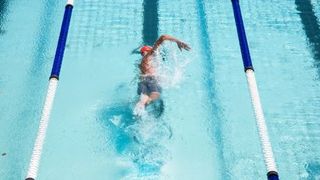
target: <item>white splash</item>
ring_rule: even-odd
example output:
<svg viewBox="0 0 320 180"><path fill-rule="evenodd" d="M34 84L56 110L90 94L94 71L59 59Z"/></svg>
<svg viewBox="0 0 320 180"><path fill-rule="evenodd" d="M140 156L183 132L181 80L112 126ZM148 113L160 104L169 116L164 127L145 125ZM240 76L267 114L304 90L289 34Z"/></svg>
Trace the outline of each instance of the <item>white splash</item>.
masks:
<svg viewBox="0 0 320 180"><path fill-rule="evenodd" d="M181 83L183 79L183 75L187 65L189 64L190 60L185 53L186 52L181 52L177 47L175 43L166 43L161 46L161 47L159 51L157 52L155 57L157 61L154 61L154 66L157 67L157 76L162 87L165 88L176 87Z"/></svg>

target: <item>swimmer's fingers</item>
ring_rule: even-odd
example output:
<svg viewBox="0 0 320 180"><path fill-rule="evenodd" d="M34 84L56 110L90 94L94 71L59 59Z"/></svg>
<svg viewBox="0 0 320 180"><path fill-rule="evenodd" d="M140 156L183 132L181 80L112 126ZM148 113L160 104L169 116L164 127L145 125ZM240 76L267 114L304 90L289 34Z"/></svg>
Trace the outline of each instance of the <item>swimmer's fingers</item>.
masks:
<svg viewBox="0 0 320 180"><path fill-rule="evenodd" d="M185 45L184 49L188 51L192 49L188 46L190 45L185 44Z"/></svg>
<svg viewBox="0 0 320 180"><path fill-rule="evenodd" d="M178 41L177 44L177 45L181 52L182 50L182 42Z"/></svg>
<svg viewBox="0 0 320 180"><path fill-rule="evenodd" d="M184 49L188 51L192 49L187 45L187 44L182 42L178 42L177 44L180 50Z"/></svg>

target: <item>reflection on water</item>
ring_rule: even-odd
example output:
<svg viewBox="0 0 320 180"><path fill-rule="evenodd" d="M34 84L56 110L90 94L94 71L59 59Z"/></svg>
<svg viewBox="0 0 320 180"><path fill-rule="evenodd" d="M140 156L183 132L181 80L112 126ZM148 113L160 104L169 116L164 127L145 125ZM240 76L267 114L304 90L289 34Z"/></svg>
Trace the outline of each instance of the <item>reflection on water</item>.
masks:
<svg viewBox="0 0 320 180"><path fill-rule="evenodd" d="M168 124L164 120L161 115L163 110L163 106L162 102L159 102L152 104L146 108L148 114L141 117L135 117L132 112L133 103L125 102L126 103L121 103L106 105L101 111L99 121L105 127L106 131L111 132L108 138L112 139L115 151L120 155L130 160L135 166L135 170L131 170L132 173L123 178L142 178L159 177L162 167L168 159L169 155L168 151L165 146L165 142L171 137L171 130Z"/></svg>

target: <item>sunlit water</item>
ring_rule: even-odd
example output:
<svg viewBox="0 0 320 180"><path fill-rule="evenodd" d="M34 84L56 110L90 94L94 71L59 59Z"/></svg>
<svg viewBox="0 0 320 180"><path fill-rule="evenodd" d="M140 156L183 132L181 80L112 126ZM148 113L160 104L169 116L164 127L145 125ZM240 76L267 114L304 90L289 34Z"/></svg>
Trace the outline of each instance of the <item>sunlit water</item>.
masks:
<svg viewBox="0 0 320 180"><path fill-rule="evenodd" d="M146 108L147 113L140 117L133 116L133 109L138 98L137 94L140 54L131 54L132 50L142 45L144 23L143 13L145 8L142 0L120 0L116 1L85 0L75 1L75 5L57 93L40 164L39 179L193 179L266 179L266 172L243 69L234 20L230 1L192 0L159 0L157 16L158 20L158 35L165 33L172 35L188 43L192 48L191 52L180 51L174 43L165 42L155 59L163 92L161 97L163 104L157 102ZM318 1L312 1L299 4L298 0L270 1L241 1L241 5L253 61L270 136L281 179L299 179L312 180L320 178L320 166L319 153L320 149L319 96L319 61L317 45L317 35L307 32L317 32L319 12ZM21 179L25 177L40 117L63 14L65 2L48 1L34 2L23 0L4 1L0 8L0 149L0 179ZM313 7L313 14L306 7Z"/></svg>

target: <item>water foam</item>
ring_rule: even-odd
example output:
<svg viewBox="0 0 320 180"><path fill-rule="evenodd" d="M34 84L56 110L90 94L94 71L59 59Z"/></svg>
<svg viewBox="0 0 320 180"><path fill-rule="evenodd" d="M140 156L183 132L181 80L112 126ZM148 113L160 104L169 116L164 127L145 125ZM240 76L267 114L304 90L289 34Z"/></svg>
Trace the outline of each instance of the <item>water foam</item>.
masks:
<svg viewBox="0 0 320 180"><path fill-rule="evenodd" d="M159 77L160 85L164 88L178 87L178 85L182 82L183 78L183 75L187 65L189 64L190 60L187 55L181 52L177 47L175 43L164 43L155 55L156 61L153 62L155 67L157 67L157 77Z"/></svg>

